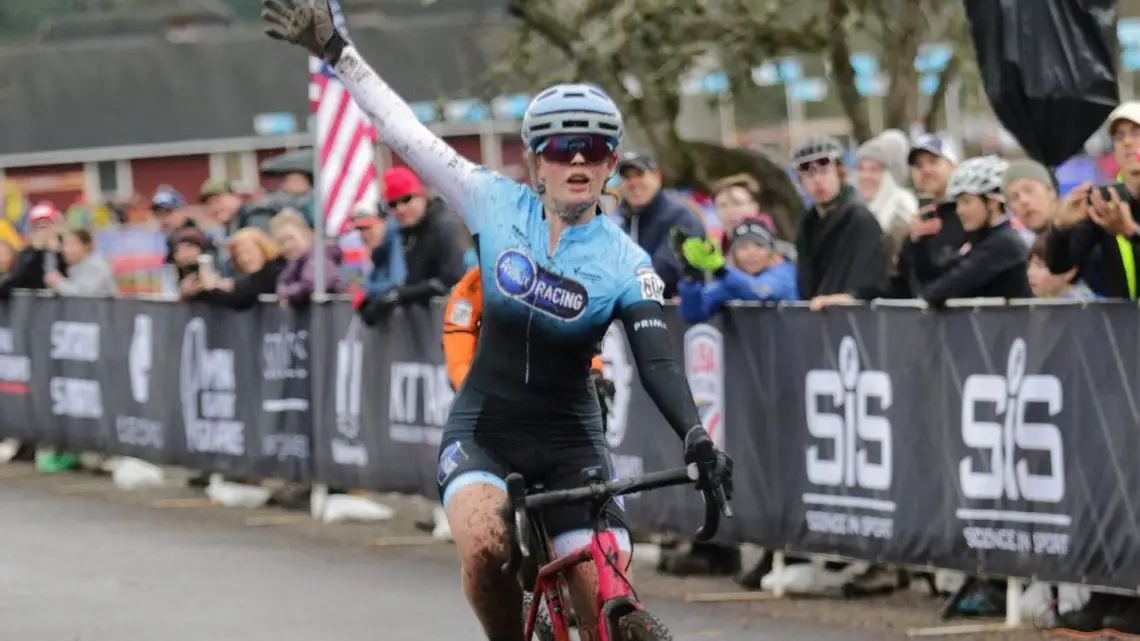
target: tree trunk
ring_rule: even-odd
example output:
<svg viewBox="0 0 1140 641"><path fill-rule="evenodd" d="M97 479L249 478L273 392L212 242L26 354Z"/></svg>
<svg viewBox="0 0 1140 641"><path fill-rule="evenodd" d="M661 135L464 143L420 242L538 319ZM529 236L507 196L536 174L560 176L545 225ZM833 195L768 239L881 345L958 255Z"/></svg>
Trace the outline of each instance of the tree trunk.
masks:
<svg viewBox="0 0 1140 641"><path fill-rule="evenodd" d="M961 65L961 59L955 54L940 75L937 89L930 98L930 104L923 121L924 130L928 132L934 132L938 130L938 122L945 105L945 99L950 86L958 77Z"/></svg>
<svg viewBox="0 0 1140 641"><path fill-rule="evenodd" d="M914 62L923 33L924 17L922 0L905 0L901 9L893 40L886 49L884 58L888 61L887 67L890 85L885 102L885 127L908 131L915 118L915 93L918 75L914 67Z"/></svg>
<svg viewBox="0 0 1140 641"><path fill-rule="evenodd" d="M866 102L859 93L855 79L855 72L850 63L851 53L844 24L849 12L847 0L830 0L828 15L828 21L832 26L828 41L828 54L833 77L833 84L836 88L842 107L851 124L853 135L860 144L875 135L871 130Z"/></svg>

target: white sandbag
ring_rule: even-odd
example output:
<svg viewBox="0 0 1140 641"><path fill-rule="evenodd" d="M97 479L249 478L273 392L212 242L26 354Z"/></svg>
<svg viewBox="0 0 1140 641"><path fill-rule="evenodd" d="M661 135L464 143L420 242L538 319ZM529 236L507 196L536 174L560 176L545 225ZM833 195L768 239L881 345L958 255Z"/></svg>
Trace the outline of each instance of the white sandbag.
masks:
<svg viewBox="0 0 1140 641"><path fill-rule="evenodd" d="M224 481L220 474L213 474L205 491L206 495L212 502L226 507L249 508L259 508L267 504L272 494L272 488L248 485Z"/></svg>
<svg viewBox="0 0 1140 641"><path fill-rule="evenodd" d="M127 457L115 457L111 472L112 481L116 488L125 491L138 490L162 486L164 482L164 471L159 467L138 459Z"/></svg>
<svg viewBox="0 0 1140 641"><path fill-rule="evenodd" d="M936 570L934 576L936 590L941 594L951 594L957 591L965 582L967 577L965 573L951 570Z"/></svg>
<svg viewBox="0 0 1140 641"><path fill-rule="evenodd" d="M633 545L632 556L632 561L635 565L656 568L661 559L662 551L660 545L649 543L641 543Z"/></svg>
<svg viewBox="0 0 1140 641"><path fill-rule="evenodd" d="M839 571L831 571L815 563L809 563L786 566L777 578L774 571L764 576L761 581L761 589L767 591L774 591L778 587L782 587L786 593L808 595L824 595L833 594L852 581L853 575L846 569Z"/></svg>
<svg viewBox="0 0 1140 641"><path fill-rule="evenodd" d="M433 510L433 519L435 526L432 533L432 537L438 540L452 541L453 539L448 521L446 517L446 513L442 507L436 506Z"/></svg>
<svg viewBox="0 0 1140 641"><path fill-rule="evenodd" d="M1046 627L1055 625L1050 616L1052 596L1052 584L1036 581L1026 587L1020 598L1020 609L1022 620L1031 621ZM1058 612L1062 614L1082 608L1089 600L1091 596L1091 590L1083 586L1071 584L1057 584Z"/></svg>
<svg viewBox="0 0 1140 641"><path fill-rule="evenodd" d="M14 459L20 449L21 443L18 439L4 439L0 441L0 464L9 462Z"/></svg>
<svg viewBox="0 0 1140 641"><path fill-rule="evenodd" d="M345 494L329 495L325 501L321 518L322 522L327 524L349 522L374 522L388 520L394 517L395 511L390 507L360 496Z"/></svg>

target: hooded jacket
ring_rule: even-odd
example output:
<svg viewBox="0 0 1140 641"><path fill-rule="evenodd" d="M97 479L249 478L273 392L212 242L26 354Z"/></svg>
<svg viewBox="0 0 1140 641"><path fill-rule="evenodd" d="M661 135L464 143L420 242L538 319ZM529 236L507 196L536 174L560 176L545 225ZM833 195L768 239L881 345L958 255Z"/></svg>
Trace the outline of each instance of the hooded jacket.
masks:
<svg viewBox="0 0 1140 641"><path fill-rule="evenodd" d="M400 236L407 270L404 284L396 289L400 303L425 302L434 297L447 295L450 289L461 280L465 273L464 255L469 245L468 240L469 236L460 219L443 200L437 197L428 200L424 217L414 226L400 229Z"/></svg>
<svg viewBox="0 0 1140 641"><path fill-rule="evenodd" d="M797 243L797 277L799 293L804 300L823 295L846 293L859 297L859 292L885 287L887 280L887 262L882 230L877 219L858 198L855 188L843 184L838 195L830 204L831 210L821 217L818 206L811 209L801 218Z"/></svg>

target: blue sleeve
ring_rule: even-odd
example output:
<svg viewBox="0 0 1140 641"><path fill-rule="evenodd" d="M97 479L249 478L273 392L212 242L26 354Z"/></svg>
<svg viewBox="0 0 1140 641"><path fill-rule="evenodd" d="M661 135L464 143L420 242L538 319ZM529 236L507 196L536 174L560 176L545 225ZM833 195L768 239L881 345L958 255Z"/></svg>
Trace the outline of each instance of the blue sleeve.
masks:
<svg viewBox="0 0 1140 641"><path fill-rule="evenodd" d="M519 216L528 214L537 195L527 186L484 168L479 167L470 176L471 185L466 197L466 202L452 203L462 217L472 235L480 233L488 217Z"/></svg>
<svg viewBox="0 0 1140 641"><path fill-rule="evenodd" d="M386 234L384 244L372 253L373 267L369 275L366 290L366 299L387 294L404 282L407 270L399 234L394 225L389 227L389 232Z"/></svg>
<svg viewBox="0 0 1140 641"><path fill-rule="evenodd" d="M694 281L683 281L679 284L680 306L680 313L686 322L692 324L705 322L722 308L725 302L733 299L728 289L722 281L717 281L707 284Z"/></svg>
<svg viewBox="0 0 1140 641"><path fill-rule="evenodd" d="M726 269L726 273L722 280L732 300L737 300L763 302L771 302L791 300L798 300L798 294L794 270L777 266L767 270L755 277L750 278L741 271L731 268Z"/></svg>
<svg viewBox="0 0 1140 641"><path fill-rule="evenodd" d="M386 235L388 247L388 277L392 283L392 287L396 287L403 284L407 277L407 266L400 233L396 225L389 224L389 230Z"/></svg>

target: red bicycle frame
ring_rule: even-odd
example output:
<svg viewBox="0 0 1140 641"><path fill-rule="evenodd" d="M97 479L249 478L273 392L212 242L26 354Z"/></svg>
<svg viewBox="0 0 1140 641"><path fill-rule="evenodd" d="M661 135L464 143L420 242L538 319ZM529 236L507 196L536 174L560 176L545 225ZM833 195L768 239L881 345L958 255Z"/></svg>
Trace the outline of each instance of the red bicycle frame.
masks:
<svg viewBox="0 0 1140 641"><path fill-rule="evenodd" d="M595 532L589 545L579 548L540 567L533 590L533 597L527 617L524 632L526 639L531 640L539 608L546 599L555 641L571 641L562 588L565 583L565 572L582 563L592 562L597 570L598 583L595 592L595 612L597 620L598 640L603 641L612 641L611 628L618 618L613 616L615 609L620 609L620 617L632 610L641 609L620 566L619 550L616 537L612 532L604 530Z"/></svg>

